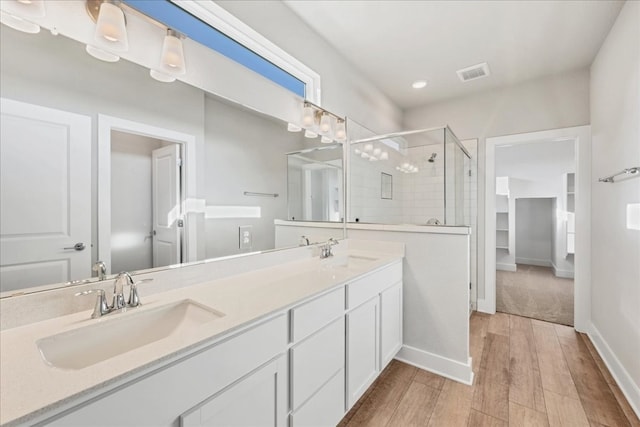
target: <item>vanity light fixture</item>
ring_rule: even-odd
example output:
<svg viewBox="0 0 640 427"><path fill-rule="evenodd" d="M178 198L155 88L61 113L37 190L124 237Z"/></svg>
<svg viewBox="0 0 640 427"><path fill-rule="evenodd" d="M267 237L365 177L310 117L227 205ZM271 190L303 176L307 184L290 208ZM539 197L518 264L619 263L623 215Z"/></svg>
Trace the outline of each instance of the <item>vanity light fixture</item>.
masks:
<svg viewBox="0 0 640 427"><path fill-rule="evenodd" d="M306 129L304 135L307 138L311 138L309 139L316 138L317 138L318 134L312 131L313 130Z"/></svg>
<svg viewBox="0 0 640 427"><path fill-rule="evenodd" d="M117 62L121 59L119 56L104 50L96 47L92 45L86 44L86 52L95 58L107 62Z"/></svg>
<svg viewBox="0 0 640 427"><path fill-rule="evenodd" d="M425 80L417 80L412 83L412 87L415 89L421 89L426 87L427 85L427 81Z"/></svg>
<svg viewBox="0 0 640 427"><path fill-rule="evenodd" d="M326 134L330 132L331 130L331 118L329 114L325 112L321 114L320 125L320 133L322 134Z"/></svg>
<svg viewBox="0 0 640 427"><path fill-rule="evenodd" d="M299 132L303 129L301 127L292 123L288 123L287 128L288 131L291 132Z"/></svg>
<svg viewBox="0 0 640 427"><path fill-rule="evenodd" d="M109 51L127 51L129 47L126 26L126 21L124 13L115 0L86 0L86 10L89 15L96 24L94 38L96 46L101 49Z"/></svg>
<svg viewBox="0 0 640 427"><path fill-rule="evenodd" d="M321 138L321 143L330 144L334 142L335 141L331 138L327 136L323 135Z"/></svg>
<svg viewBox="0 0 640 427"><path fill-rule="evenodd" d="M170 75L184 75L186 72L186 67L182 41L181 39L181 35L172 29L167 29L162 48L160 64L160 71Z"/></svg>
<svg viewBox="0 0 640 427"><path fill-rule="evenodd" d="M305 104L304 108L303 106L302 123L303 127L310 127L314 125L315 123L315 112L313 108L310 104Z"/></svg>
<svg viewBox="0 0 640 427"><path fill-rule="evenodd" d="M345 120L341 119L337 119L337 121L335 131L335 136L336 140L342 142L346 140L346 129Z"/></svg>
<svg viewBox="0 0 640 427"><path fill-rule="evenodd" d="M177 77L152 69L150 69L150 76L154 79L160 82L166 83L170 83L175 81Z"/></svg>
<svg viewBox="0 0 640 427"><path fill-rule="evenodd" d="M44 0L4 0L0 2L0 22L16 30L31 34L35 34L40 32L40 26L30 20L32 19L43 18L46 14Z"/></svg>

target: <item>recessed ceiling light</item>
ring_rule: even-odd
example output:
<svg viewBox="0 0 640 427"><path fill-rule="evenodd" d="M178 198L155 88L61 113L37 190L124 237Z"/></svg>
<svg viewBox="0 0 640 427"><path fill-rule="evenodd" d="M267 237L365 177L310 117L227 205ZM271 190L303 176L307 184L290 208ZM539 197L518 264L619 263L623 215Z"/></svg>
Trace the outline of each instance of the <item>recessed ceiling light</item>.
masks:
<svg viewBox="0 0 640 427"><path fill-rule="evenodd" d="M427 81L425 80L417 80L412 83L412 87L415 89L421 89L427 86Z"/></svg>

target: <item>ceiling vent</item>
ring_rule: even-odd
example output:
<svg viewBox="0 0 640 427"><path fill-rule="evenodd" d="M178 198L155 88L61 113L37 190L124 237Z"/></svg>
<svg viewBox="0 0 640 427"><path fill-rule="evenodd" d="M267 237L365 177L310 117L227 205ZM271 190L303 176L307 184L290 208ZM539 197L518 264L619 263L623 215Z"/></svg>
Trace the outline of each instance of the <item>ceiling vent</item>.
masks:
<svg viewBox="0 0 640 427"><path fill-rule="evenodd" d="M487 63L481 63L462 69L456 71L459 77L462 82L467 82L473 80L479 79L490 75L490 71Z"/></svg>

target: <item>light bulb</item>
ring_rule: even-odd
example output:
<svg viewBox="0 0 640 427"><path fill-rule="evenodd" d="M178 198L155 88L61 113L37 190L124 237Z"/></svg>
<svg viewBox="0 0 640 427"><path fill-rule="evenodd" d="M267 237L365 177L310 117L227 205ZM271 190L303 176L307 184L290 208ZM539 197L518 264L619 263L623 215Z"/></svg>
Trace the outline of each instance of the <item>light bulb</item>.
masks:
<svg viewBox="0 0 640 427"><path fill-rule="evenodd" d="M170 83L176 81L176 77L164 73L153 69L151 69L150 72L150 76L156 80L160 82L166 83Z"/></svg>
<svg viewBox="0 0 640 427"><path fill-rule="evenodd" d="M331 119L328 113L323 113L321 117L320 124L320 133L326 134L327 133L331 130Z"/></svg>
<svg viewBox="0 0 640 427"><path fill-rule="evenodd" d="M309 127L313 126L315 122L314 117L314 108L308 105L303 108L303 110L302 123L303 127Z"/></svg>
<svg viewBox="0 0 640 427"><path fill-rule="evenodd" d="M292 123L288 123L287 128L288 131L291 132L299 132L303 129L301 127Z"/></svg>
<svg viewBox="0 0 640 427"><path fill-rule="evenodd" d="M123 51L128 51L128 39L125 21L125 17L121 8L113 4L106 1L100 5L98 17L96 23L95 39L100 46L108 46L110 50Z"/></svg>
<svg viewBox="0 0 640 427"><path fill-rule="evenodd" d="M307 129L308 130L305 130L304 136L307 138L315 138L319 135L318 134L312 131Z"/></svg>
<svg viewBox="0 0 640 427"><path fill-rule="evenodd" d="M119 56L111 53L104 50L88 44L86 46L86 52L95 58L107 62L118 62L120 58Z"/></svg>
<svg viewBox="0 0 640 427"><path fill-rule="evenodd" d="M346 139L346 128L345 121L341 119L339 119L336 124L335 132L335 136L336 140L341 141L345 141Z"/></svg>
<svg viewBox="0 0 640 427"><path fill-rule="evenodd" d="M389 158L388 152L384 151L382 151L380 155L380 160L388 160Z"/></svg>

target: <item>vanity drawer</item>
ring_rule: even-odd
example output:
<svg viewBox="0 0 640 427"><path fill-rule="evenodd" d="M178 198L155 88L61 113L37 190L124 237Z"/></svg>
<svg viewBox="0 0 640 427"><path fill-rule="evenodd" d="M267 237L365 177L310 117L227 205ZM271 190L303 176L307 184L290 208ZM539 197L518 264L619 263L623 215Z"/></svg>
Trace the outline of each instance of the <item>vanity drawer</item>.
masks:
<svg viewBox="0 0 640 427"><path fill-rule="evenodd" d="M295 343L318 330L333 320L344 314L345 304L345 299L344 286L340 288L319 297L311 301L292 309L291 312L291 341Z"/></svg>
<svg viewBox="0 0 640 427"><path fill-rule="evenodd" d="M339 370L344 369L345 361L345 321L342 317L337 320L291 349L291 400L292 410L296 410Z"/></svg>
<svg viewBox="0 0 640 427"><path fill-rule="evenodd" d="M352 309L367 301L387 288L401 281L402 281L402 260L399 261L379 271L356 280L347 285L347 308Z"/></svg>

